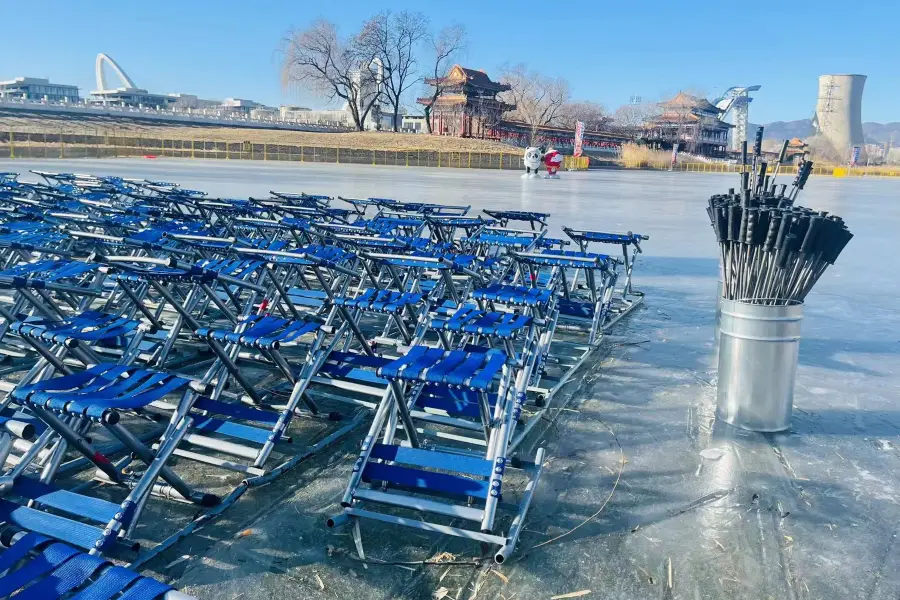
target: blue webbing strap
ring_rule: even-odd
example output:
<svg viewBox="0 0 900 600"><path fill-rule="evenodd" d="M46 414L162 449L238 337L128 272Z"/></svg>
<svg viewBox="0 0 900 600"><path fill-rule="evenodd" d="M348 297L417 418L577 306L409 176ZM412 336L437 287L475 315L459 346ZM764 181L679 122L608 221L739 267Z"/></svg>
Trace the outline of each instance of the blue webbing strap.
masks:
<svg viewBox="0 0 900 600"><path fill-rule="evenodd" d="M437 362L441 360L444 355L443 349L439 348L428 348L425 353L417 356L415 360L408 362L406 366L400 373L400 377L404 379L419 379L427 369L434 366ZM413 355L411 351L406 357Z"/></svg>
<svg viewBox="0 0 900 600"><path fill-rule="evenodd" d="M75 555L80 551L61 543L54 543L43 550L40 554L17 570L0 579L0 596L7 596L28 583L48 573Z"/></svg>
<svg viewBox="0 0 900 600"><path fill-rule="evenodd" d="M49 541L51 539L36 533L29 532L11 547L0 555L0 572L6 571L24 557L32 550Z"/></svg>
<svg viewBox="0 0 900 600"><path fill-rule="evenodd" d="M389 378L394 378L399 377L399 373L408 365L423 356L430 349L426 346L414 346L407 354L387 364L381 366L377 368L376 374L382 377Z"/></svg>
<svg viewBox="0 0 900 600"><path fill-rule="evenodd" d="M485 355L480 353L472 353L467 356L465 361L461 364L452 372L447 374L440 382L446 385L457 385L461 386L466 385L466 381L473 378L485 359ZM475 386L466 386L470 388Z"/></svg>
<svg viewBox="0 0 900 600"><path fill-rule="evenodd" d="M462 351L457 350L451 352L439 362L429 369L427 377L429 381L437 381L442 382L449 373L458 368L466 358L466 353Z"/></svg>
<svg viewBox="0 0 900 600"><path fill-rule="evenodd" d="M127 589L117 600L154 600L172 589L171 587L152 579L144 577L140 579Z"/></svg>
<svg viewBox="0 0 900 600"><path fill-rule="evenodd" d="M52 598L58 598L83 584L99 569L108 563L103 559L87 554L78 554L58 567L51 575L38 582L16 595L16 600L46 600Z"/></svg>
<svg viewBox="0 0 900 600"><path fill-rule="evenodd" d="M17 388L13 393L15 399L24 399L29 393L43 390L54 391L63 391L83 388L87 382L99 378L105 378L107 383L112 381L127 371L129 367L124 365L100 364L81 372L68 376L54 378L26 386Z"/></svg>
<svg viewBox="0 0 900 600"><path fill-rule="evenodd" d="M140 577L140 575L128 569L122 567L114 566L103 571L95 581L77 594L71 597L69 600L109 600L125 588L134 581Z"/></svg>
<svg viewBox="0 0 900 600"><path fill-rule="evenodd" d="M502 351L490 351L486 354L487 359L486 363L480 371L470 382L471 387L477 389L486 390L489 386L492 379L500 370L506 362L507 356Z"/></svg>

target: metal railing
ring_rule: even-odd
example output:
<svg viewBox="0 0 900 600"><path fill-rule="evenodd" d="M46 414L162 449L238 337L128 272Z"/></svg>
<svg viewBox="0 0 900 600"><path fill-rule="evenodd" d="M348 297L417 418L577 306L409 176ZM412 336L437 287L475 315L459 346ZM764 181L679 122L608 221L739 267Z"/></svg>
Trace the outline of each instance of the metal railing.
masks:
<svg viewBox="0 0 900 600"><path fill-rule="evenodd" d="M267 128L306 131L330 131L345 132L354 130L347 122L343 124L331 122L324 123L295 120L283 120L278 117L254 117L233 112L220 107L212 108L184 108L172 107L165 109L149 107L143 107L108 105L93 105L82 102L76 103L0 98L0 108L10 111L27 111L96 117L131 118L169 123L220 125L228 127Z"/></svg>

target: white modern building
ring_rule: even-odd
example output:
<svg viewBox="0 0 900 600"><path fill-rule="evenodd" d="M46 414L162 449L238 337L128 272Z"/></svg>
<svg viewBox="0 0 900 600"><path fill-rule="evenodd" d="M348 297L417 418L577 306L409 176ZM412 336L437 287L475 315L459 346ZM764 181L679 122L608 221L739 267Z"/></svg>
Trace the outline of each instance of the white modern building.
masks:
<svg viewBox="0 0 900 600"><path fill-rule="evenodd" d="M404 114L400 116L401 120L401 125L400 127L403 132L418 133L423 133L427 131L424 115L408 115Z"/></svg>
<svg viewBox="0 0 900 600"><path fill-rule="evenodd" d="M221 102L220 107L224 112L236 115L242 115L249 116L253 110L272 111L277 111L278 109L264 105L260 103L251 100L235 98L227 98Z"/></svg>
<svg viewBox="0 0 900 600"><path fill-rule="evenodd" d="M349 110L333 109L316 110L304 107L285 105L280 107L280 118L285 121L347 127L353 127L351 114Z"/></svg>
<svg viewBox="0 0 900 600"><path fill-rule="evenodd" d="M258 108L254 108L249 111L249 118L257 120L278 120L280 117L280 112L277 108L266 106L261 106Z"/></svg>
<svg viewBox="0 0 900 600"><path fill-rule="evenodd" d="M44 102L79 102L79 91L78 86L53 83L45 78L19 77L12 80L0 82L0 99L25 100Z"/></svg>
<svg viewBox="0 0 900 600"><path fill-rule="evenodd" d="M122 106L167 109L171 108L177 100L169 95L152 93L140 88L123 87L112 89L91 91L91 103L107 106Z"/></svg>
<svg viewBox="0 0 900 600"><path fill-rule="evenodd" d="M194 110L201 109L209 109L219 107L221 102L217 100L203 99L191 94L176 93L168 95L176 100L172 105L173 108L185 110L188 109Z"/></svg>

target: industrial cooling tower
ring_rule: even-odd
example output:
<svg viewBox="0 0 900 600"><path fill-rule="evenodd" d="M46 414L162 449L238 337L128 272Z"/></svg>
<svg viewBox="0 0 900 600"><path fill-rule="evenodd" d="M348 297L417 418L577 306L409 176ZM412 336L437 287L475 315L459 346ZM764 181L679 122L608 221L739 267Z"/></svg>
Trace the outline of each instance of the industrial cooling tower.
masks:
<svg viewBox="0 0 900 600"><path fill-rule="evenodd" d="M829 139L837 151L849 157L853 146L859 146L864 151L864 142L861 113L862 97L867 76L856 74L845 74L841 75L823 75L819 77L819 88L816 112L816 126L818 133Z"/></svg>

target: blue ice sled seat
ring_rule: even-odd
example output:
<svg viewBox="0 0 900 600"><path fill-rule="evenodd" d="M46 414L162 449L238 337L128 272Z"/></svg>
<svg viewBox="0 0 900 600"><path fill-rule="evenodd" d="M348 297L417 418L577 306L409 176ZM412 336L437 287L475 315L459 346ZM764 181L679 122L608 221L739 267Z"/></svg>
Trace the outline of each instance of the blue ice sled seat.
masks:
<svg viewBox="0 0 900 600"><path fill-rule="evenodd" d="M418 304L423 300L425 294L382 290L368 289L358 297L336 297L334 302L338 305L370 312L397 313L406 307Z"/></svg>
<svg viewBox="0 0 900 600"><path fill-rule="evenodd" d="M12 393L13 399L26 404L97 420L109 418L114 411L139 409L189 384L191 380L164 372L117 364L100 364L84 371L15 388Z"/></svg>
<svg viewBox="0 0 900 600"><path fill-rule="evenodd" d="M465 306L456 311L448 320L438 323L433 323L437 329L467 334L474 334L491 337L504 338L508 339L516 336L527 328L534 321L532 316L519 314L487 311L471 306Z"/></svg>
<svg viewBox="0 0 900 600"><path fill-rule="evenodd" d="M474 290L473 299L500 302L506 304L535 307L542 307L548 304L552 296L552 290L532 287L503 284L496 283L490 285L486 288Z"/></svg>
<svg viewBox="0 0 900 600"><path fill-rule="evenodd" d="M19 321L11 324L10 329L13 333L49 343L70 345L79 341L106 341L121 337L133 332L141 323L128 318L95 311L86 311L80 314L60 321L45 319L34 321Z"/></svg>
<svg viewBox="0 0 900 600"><path fill-rule="evenodd" d="M564 232L575 241L582 242L591 242L615 244L628 245L638 244L644 240L648 240L650 237L642 234L636 234L632 232L624 233L614 233L606 232L577 230L569 228L564 228Z"/></svg>
<svg viewBox="0 0 900 600"><path fill-rule="evenodd" d="M25 530L53 537L95 553L105 551L124 539L122 535L137 521L157 478L161 477L185 500L204 506L215 506L219 501L218 496L194 491L166 464L193 424L191 416L181 417L161 439L159 448L154 452L121 424L119 411L139 410L171 393L184 389L186 394L208 393L208 387L176 375L127 365L99 364L84 371L16 387L12 393L13 399L26 406L42 421L103 473L109 482L127 487L132 474L136 477L127 498L117 505L101 499L58 489L29 478L21 469L10 473L7 483L12 483L12 492L0 500L0 519ZM148 467L140 476L131 466L128 474L95 448L75 419L101 424ZM23 498L27 505L21 505L9 499L14 495Z"/></svg>
<svg viewBox="0 0 900 600"><path fill-rule="evenodd" d="M246 347L269 349L276 349L279 345L292 343L305 335L317 331L322 325L315 321L286 319L269 315L251 315L239 323L239 326L245 326L242 331L237 332L233 331L207 328L200 328L195 333L200 337L213 339L226 343L236 343Z"/></svg>
<svg viewBox="0 0 900 600"><path fill-rule="evenodd" d="M419 448L377 443L373 447L361 475L362 480L369 483L377 481L421 492L432 492L485 500L492 491L488 479L494 470L494 463L490 459ZM423 346L414 346L406 355L377 368L377 375L398 382L423 382L434 388L458 388L485 393L508 360L501 350L489 350L485 352L454 350L449 351Z"/></svg>
<svg viewBox="0 0 900 600"><path fill-rule="evenodd" d="M494 378L501 370L507 360L506 354L499 350L489 350L485 352L467 352L463 350L446 351L440 348L432 348L424 346L415 346L404 356L379 368L376 374L389 380L419 381L437 385L450 386L482 391L486 391Z"/></svg>

